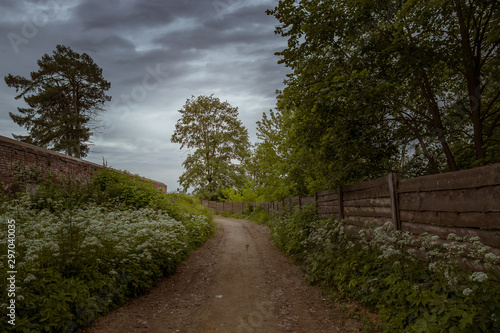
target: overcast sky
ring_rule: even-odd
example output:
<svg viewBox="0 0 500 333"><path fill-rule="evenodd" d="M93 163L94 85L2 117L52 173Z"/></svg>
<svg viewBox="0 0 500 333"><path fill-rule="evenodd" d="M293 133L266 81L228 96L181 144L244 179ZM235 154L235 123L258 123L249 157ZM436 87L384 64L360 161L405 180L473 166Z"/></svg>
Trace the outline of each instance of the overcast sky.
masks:
<svg viewBox="0 0 500 333"><path fill-rule="evenodd" d="M0 2L0 49L1 59L0 76L0 135L10 137L14 134L27 134L24 130L12 121L8 114L26 105L23 101L14 99L15 90L6 86L3 78L8 74L27 76L38 69L36 62L45 53L52 54L58 44L65 45L80 53L88 53L103 70L104 78L112 83L108 93L113 98L100 118L105 128L101 134L92 136L93 145L87 160L101 164L105 158L109 166L166 183L171 192L179 186L177 181L183 170L182 164L188 152L180 149L180 145L171 143L170 139L180 114L178 112L190 96L213 95L239 108L240 118L249 131L251 141L255 143L256 123L262 114L275 106L275 90L283 88L283 81L288 70L276 62L280 59L274 53L286 48L286 40L274 34L276 19L264 12L276 6L277 0L54 0L24 1L7 0Z"/></svg>

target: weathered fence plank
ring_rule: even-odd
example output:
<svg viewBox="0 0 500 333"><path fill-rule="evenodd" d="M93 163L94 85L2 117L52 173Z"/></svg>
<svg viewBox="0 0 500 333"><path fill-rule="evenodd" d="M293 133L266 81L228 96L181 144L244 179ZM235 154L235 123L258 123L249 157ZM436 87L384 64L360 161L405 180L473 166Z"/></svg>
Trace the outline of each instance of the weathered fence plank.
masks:
<svg viewBox="0 0 500 333"><path fill-rule="evenodd" d="M487 186L498 186L500 183L500 164L493 164L495 165L486 166L472 169L433 175L418 177L418 178L402 180L400 183L399 191L400 193L409 192L423 192L441 190L462 189L477 188Z"/></svg>
<svg viewBox="0 0 500 333"><path fill-rule="evenodd" d="M467 213L455 212L444 212L426 211L422 212L416 211L406 211L402 210L400 213L401 217L401 221L408 222L415 222L427 224L447 226L469 228L500 229L500 212L471 212Z"/></svg>
<svg viewBox="0 0 500 333"><path fill-rule="evenodd" d="M329 192L322 194L318 194L317 202L328 202L334 200L338 200L339 196L337 193Z"/></svg>
<svg viewBox="0 0 500 333"><path fill-rule="evenodd" d="M357 207L386 207L390 208L391 206L391 202L390 198L364 198L366 199L352 200L344 200L344 204L343 202L344 207L350 207L348 206Z"/></svg>
<svg viewBox="0 0 500 333"><path fill-rule="evenodd" d="M346 207L344 208L345 214L344 212L345 216L350 216L373 217L382 217L391 218L392 216L391 208L389 206L388 208L384 207Z"/></svg>
<svg viewBox="0 0 500 333"><path fill-rule="evenodd" d="M443 212L447 211L458 212L483 212L500 211L500 186L489 186L487 187L453 190L447 190L405 193L400 193L400 202L401 210L422 211L430 211Z"/></svg>
<svg viewBox="0 0 500 333"><path fill-rule="evenodd" d="M401 230L400 212L399 207L398 183L399 179L397 174L389 174L387 178L388 185L391 204L391 215L392 221L396 230Z"/></svg>
<svg viewBox="0 0 500 333"><path fill-rule="evenodd" d="M498 248L500 248L500 230L496 231L477 229L467 228L447 227L430 225L426 224L414 223L402 222L402 230L410 232L414 234L421 234L426 232L430 234L437 235L442 239L446 239L449 234L453 233L458 236L463 237L467 235L479 236L483 243L486 245Z"/></svg>
<svg viewBox="0 0 500 333"><path fill-rule="evenodd" d="M387 183L386 184L366 189L354 191L349 191L343 188L343 200L354 200L370 198L377 198L390 197L390 195Z"/></svg>

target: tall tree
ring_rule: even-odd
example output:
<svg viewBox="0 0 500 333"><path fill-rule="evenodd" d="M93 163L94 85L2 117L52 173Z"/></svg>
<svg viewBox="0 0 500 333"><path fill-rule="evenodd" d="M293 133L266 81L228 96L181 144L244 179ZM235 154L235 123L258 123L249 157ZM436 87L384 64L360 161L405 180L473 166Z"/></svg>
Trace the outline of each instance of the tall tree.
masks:
<svg viewBox="0 0 500 333"><path fill-rule="evenodd" d="M210 95L193 97L187 100L183 108L179 110L181 117L177 122L175 131L171 138L172 142L181 144L180 149L187 148L195 149L193 153L189 153L183 165L186 170L180 178L179 183L185 190L191 187L195 187L195 191L203 197L214 200L220 196L223 188L242 186L244 181L242 177L244 173L241 169L241 163L249 154L249 143L248 132L238 118L238 109L227 102L221 102L219 98Z"/></svg>
<svg viewBox="0 0 500 333"><path fill-rule="evenodd" d="M280 62L293 69L279 103L289 110L290 128L302 141L323 152L319 160L329 161L324 169L330 168L335 176L344 173L348 180L359 177L370 177L394 167L395 145L416 158L404 158L413 166L420 153L428 162L419 168L427 172L438 172L498 161L500 113L499 67L500 63L500 7L495 0L465 1L461 0L413 1L386 0L374 1L321 0L281 0L276 8L267 12L280 20L276 33L288 38L288 47L280 53ZM411 144L418 145L417 149L402 149ZM370 171L370 165L377 166Z"/></svg>
<svg viewBox="0 0 500 333"><path fill-rule="evenodd" d="M25 127L29 132L28 136L14 135L14 138L43 147L64 152L69 155L80 158L86 156L89 151L88 142L92 134L90 126L99 112L103 110L103 104L112 98L104 93L110 89L110 83L103 78L102 70L87 53L80 54L75 52L67 46L58 45L52 55L45 54L37 63L39 67L38 71L30 73L30 78L10 74L5 77L5 81L8 86L16 89L16 99L23 98L29 108L18 108L21 115L9 113L13 121L19 125Z"/></svg>
<svg viewBox="0 0 500 333"><path fill-rule="evenodd" d="M290 160L288 157L286 146L286 128L284 127L283 116L279 110L270 110L269 114L263 113L261 120L257 122L257 137L259 140L255 146L252 157L253 172L252 177L256 185L257 192L263 196L266 201L282 200L287 197L291 197L297 193L297 179L293 179L289 178Z"/></svg>

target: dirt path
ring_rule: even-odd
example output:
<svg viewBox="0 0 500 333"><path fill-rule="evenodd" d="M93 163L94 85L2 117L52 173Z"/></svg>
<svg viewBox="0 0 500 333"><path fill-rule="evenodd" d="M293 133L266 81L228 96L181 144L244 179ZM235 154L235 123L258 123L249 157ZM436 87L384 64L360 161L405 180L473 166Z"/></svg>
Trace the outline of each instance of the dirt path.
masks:
<svg viewBox="0 0 500 333"><path fill-rule="evenodd" d="M83 333L98 332L190 332L194 333L217 332L234 333L281 332L360 332L360 322L350 319L345 319L339 311L331 308L319 289L305 284L301 270L280 253L269 241L269 232L267 227L232 218L216 217L217 230L214 236L180 265L176 274L164 279L151 291L102 318Z"/></svg>

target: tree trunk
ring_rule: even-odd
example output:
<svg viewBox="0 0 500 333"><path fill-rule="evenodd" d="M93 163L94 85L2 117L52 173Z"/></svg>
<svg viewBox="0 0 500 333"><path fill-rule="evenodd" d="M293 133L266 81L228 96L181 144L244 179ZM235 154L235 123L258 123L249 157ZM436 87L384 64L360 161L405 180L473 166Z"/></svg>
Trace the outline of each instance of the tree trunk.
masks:
<svg viewBox="0 0 500 333"><path fill-rule="evenodd" d="M458 169L457 165L452 152L448 144L446 139L444 127L442 121L439 107L435 97L431 86L425 72L421 75L415 71L414 74L418 81L423 96L427 103L429 111L430 111L432 116L432 120L429 125L431 126L436 134L445 154L449 171L457 171Z"/></svg>
<svg viewBox="0 0 500 333"><path fill-rule="evenodd" d="M477 160L482 160L486 158L486 152L484 148L483 127L481 116L481 80L480 76L481 66L481 47L482 41L480 36L476 36L476 40L474 41L477 54L475 54L471 44L471 38L469 30L469 22L466 22L463 13L462 7L457 1L456 10L460 30L461 44L463 56L464 75L467 82L467 87L469 96L470 112L473 128L473 137Z"/></svg>

